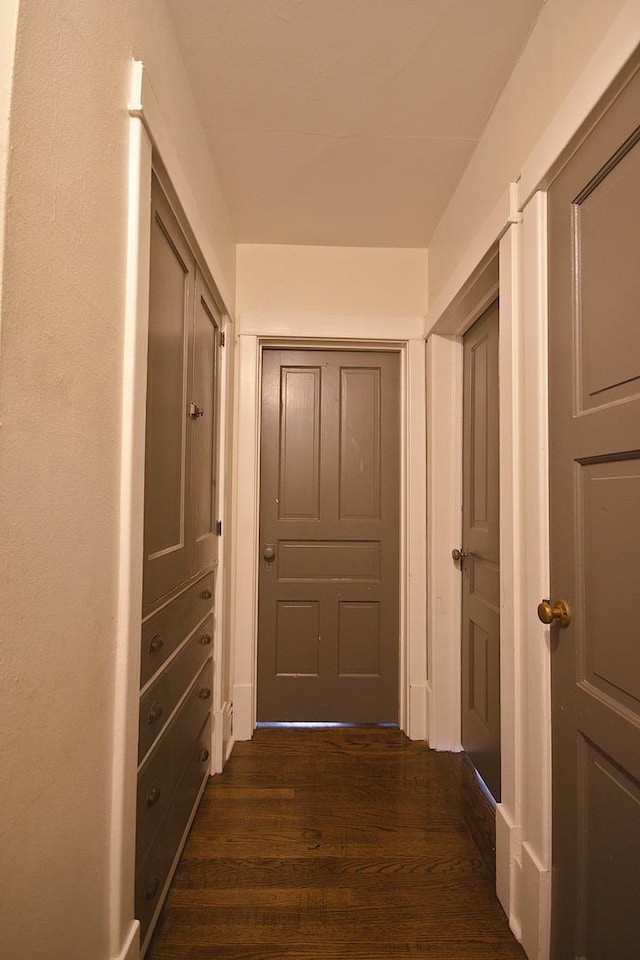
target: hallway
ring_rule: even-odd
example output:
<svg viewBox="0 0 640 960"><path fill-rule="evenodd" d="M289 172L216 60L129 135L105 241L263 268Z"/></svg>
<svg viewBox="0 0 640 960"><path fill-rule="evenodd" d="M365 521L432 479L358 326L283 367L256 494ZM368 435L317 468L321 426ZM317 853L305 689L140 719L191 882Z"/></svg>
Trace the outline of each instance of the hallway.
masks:
<svg viewBox="0 0 640 960"><path fill-rule="evenodd" d="M223 774L208 785L147 956L148 960L211 960L217 958L323 960L373 960L422 956L437 960L513 960L525 956L511 934L480 855L462 823L455 767L457 756L427 751L423 743L411 742L396 728L344 728L316 730L258 730L252 741L237 744Z"/></svg>

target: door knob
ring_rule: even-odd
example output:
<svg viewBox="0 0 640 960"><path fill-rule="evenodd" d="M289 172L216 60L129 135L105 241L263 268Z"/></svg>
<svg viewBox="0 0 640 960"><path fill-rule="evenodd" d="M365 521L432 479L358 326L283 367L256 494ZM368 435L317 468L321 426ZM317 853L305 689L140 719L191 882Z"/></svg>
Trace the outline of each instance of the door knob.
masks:
<svg viewBox="0 0 640 960"><path fill-rule="evenodd" d="M275 551L271 545L266 545L263 551L263 556L265 560L269 563L273 561L275 557Z"/></svg>
<svg viewBox="0 0 640 960"><path fill-rule="evenodd" d="M538 616L541 622L547 625L557 621L562 628L566 627L570 624L572 617L572 612L568 603L563 600L558 600L553 606L549 600L542 600L537 609Z"/></svg>
<svg viewBox="0 0 640 960"><path fill-rule="evenodd" d="M452 558L455 562L462 561L468 557L469 553L463 549L454 548L451 553Z"/></svg>

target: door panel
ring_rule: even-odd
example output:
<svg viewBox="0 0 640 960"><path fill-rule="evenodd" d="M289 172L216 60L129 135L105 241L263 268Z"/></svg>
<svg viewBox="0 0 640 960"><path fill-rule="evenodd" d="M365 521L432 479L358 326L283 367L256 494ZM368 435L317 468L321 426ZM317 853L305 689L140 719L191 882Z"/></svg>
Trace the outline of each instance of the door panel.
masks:
<svg viewBox="0 0 640 960"><path fill-rule="evenodd" d="M191 458L191 470L193 481L192 521L193 525L192 539L194 554L192 568L194 572L209 568L216 562L218 545L217 522L217 492L218 379L218 353L220 317L213 300L198 269L196 279L196 305L194 323L192 394L190 399L203 413L192 421Z"/></svg>
<svg viewBox="0 0 640 960"><path fill-rule="evenodd" d="M260 558L258 672L258 720L311 721L398 722L399 460L399 366L397 354L265 350L263 355L260 549L274 552L270 559Z"/></svg>
<svg viewBox="0 0 640 960"><path fill-rule="evenodd" d="M551 598L568 600L574 617L566 630L552 625L553 865L552 953L554 959L629 960L638 956L637 929L638 851L640 847L640 619L637 600L640 590L640 324L640 129L638 125L640 79L637 75L620 95L553 184L549 192L550 300L549 329L551 546Z"/></svg>
<svg viewBox="0 0 640 960"><path fill-rule="evenodd" d="M144 609L187 578L190 562L185 510L185 494L189 453L186 411L187 364L190 321L194 295L195 263L180 227L164 195L154 179L152 202L147 407L146 424L144 566Z"/></svg>
<svg viewBox="0 0 640 960"><path fill-rule="evenodd" d="M463 585L462 644L462 745L496 800L500 799L500 634L499 545L498 332L499 311L497 300L471 328L464 337L463 464L463 545L467 555L462 561Z"/></svg>

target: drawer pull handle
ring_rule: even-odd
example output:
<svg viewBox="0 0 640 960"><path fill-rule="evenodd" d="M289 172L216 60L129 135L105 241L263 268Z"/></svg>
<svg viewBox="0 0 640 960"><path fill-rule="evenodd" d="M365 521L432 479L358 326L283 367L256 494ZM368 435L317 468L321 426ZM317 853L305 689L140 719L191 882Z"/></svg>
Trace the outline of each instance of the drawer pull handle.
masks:
<svg viewBox="0 0 640 960"><path fill-rule="evenodd" d="M200 699L204 700L208 700L211 696L211 689L206 687L205 687L200 690L198 695Z"/></svg>
<svg viewBox="0 0 640 960"><path fill-rule="evenodd" d="M161 796L161 791L157 784L153 784L149 790L146 796L146 803L149 808L157 804Z"/></svg>
<svg viewBox="0 0 640 960"><path fill-rule="evenodd" d="M200 637L200 644L204 646L211 644L212 640L212 639L211 635L205 634Z"/></svg>
<svg viewBox="0 0 640 960"><path fill-rule="evenodd" d="M200 755L200 759L201 763L205 763L209 758L210 754L209 750L207 748L203 748Z"/></svg>
<svg viewBox="0 0 640 960"><path fill-rule="evenodd" d="M153 900L156 896L158 892L160 886L160 882L158 878L154 877L150 884L146 889L144 895L145 901L149 901Z"/></svg>
<svg viewBox="0 0 640 960"><path fill-rule="evenodd" d="M151 707L149 711L148 718L148 723L151 724L155 723L162 716L163 712L163 708L161 704L156 701Z"/></svg>
<svg viewBox="0 0 640 960"><path fill-rule="evenodd" d="M212 593L210 590L206 589L201 592L201 599L206 600L211 599L212 597Z"/></svg>
<svg viewBox="0 0 640 960"><path fill-rule="evenodd" d="M154 635L150 641L148 647L148 652L152 654L159 651L163 647L164 643L163 638L159 635Z"/></svg>

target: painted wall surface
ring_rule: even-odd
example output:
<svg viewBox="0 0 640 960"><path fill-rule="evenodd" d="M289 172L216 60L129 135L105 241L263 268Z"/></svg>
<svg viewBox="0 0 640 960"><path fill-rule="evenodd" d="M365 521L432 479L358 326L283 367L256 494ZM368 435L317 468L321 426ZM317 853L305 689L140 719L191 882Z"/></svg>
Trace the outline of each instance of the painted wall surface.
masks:
<svg viewBox="0 0 640 960"><path fill-rule="evenodd" d="M114 614L116 609L121 368L127 196L127 101L129 78L128 0L21 0L11 122L0 378L0 539L4 552L0 594L2 614L2 687L0 725L2 731L0 955L25 960L85 960L107 956L108 851L110 804Z"/></svg>
<svg viewBox="0 0 640 960"><path fill-rule="evenodd" d="M225 267L225 285L235 291L233 238L213 181L215 172L201 135L184 72L175 50L163 0L82 0L21 0L12 91L0 353L0 542L3 546L0 607L2 611L0 645L2 759L0 769L0 956L21 960L104 960L113 954L109 928L109 874L115 659L123 343L125 301L130 77L133 52L145 58L196 198L211 219L211 238ZM0 78L0 124L5 121L10 67L10 36L3 31L0 52L8 54ZM4 1L0 27L17 7L17 0Z"/></svg>
<svg viewBox="0 0 640 960"><path fill-rule="evenodd" d="M202 222L209 225L210 231L208 238L224 276L215 278L225 299L226 308L232 316L234 312L236 253L234 232L217 174L181 57L174 37L172 20L164 0L132 0L132 31L134 56L143 62L160 105L191 192L196 198Z"/></svg>
<svg viewBox="0 0 640 960"><path fill-rule="evenodd" d="M248 315L274 316L417 317L424 315L427 305L427 251L419 248L375 248L240 244L237 249L237 311L239 316Z"/></svg>
<svg viewBox="0 0 640 960"><path fill-rule="evenodd" d="M9 125L11 106L19 0L5 0L0 6L0 252L4 249L5 202L6 194L6 181L9 147ZM0 254L0 303L2 298L2 258Z"/></svg>
<svg viewBox="0 0 640 960"><path fill-rule="evenodd" d="M433 236L429 249L429 283L432 299L439 293L477 232L511 182L518 178L524 161L569 92L606 31L624 4L624 0L547 0L520 58L490 117L479 144Z"/></svg>

